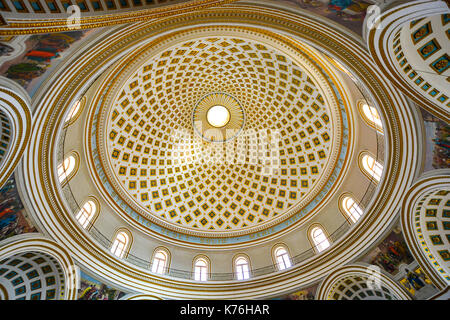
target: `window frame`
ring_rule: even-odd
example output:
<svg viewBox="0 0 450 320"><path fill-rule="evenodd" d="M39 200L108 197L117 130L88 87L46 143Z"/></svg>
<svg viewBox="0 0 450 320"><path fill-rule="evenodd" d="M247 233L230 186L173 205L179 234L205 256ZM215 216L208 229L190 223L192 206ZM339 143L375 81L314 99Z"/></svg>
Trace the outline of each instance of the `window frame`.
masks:
<svg viewBox="0 0 450 320"><path fill-rule="evenodd" d="M363 151L359 154L358 161L358 167L359 165L361 172L371 181L375 181L373 182L377 184L380 182L383 175L384 167L382 163L377 160L371 152L367 151ZM374 161L374 167L378 165L379 166L381 167L381 173L379 174L379 178L377 178L378 174L375 170L368 168L374 172L373 176L365 167L364 159L367 157L372 158Z"/></svg>
<svg viewBox="0 0 450 320"><path fill-rule="evenodd" d="M86 96L83 96L83 97L79 99L74 101L70 108L68 113L65 115L64 122L64 128L68 127L69 126L75 122L79 117L84 109L87 100ZM76 103L79 103L79 106L75 113L73 114L69 117Z"/></svg>
<svg viewBox="0 0 450 320"><path fill-rule="evenodd" d="M203 255L197 255L193 260L193 278L195 281L204 282L208 281L210 277L211 269L211 265L210 260L207 256ZM197 279L197 264L200 260L204 261L206 263L206 267L203 267L206 269L205 274L205 278L203 281L202 276L202 272L199 273L200 275L199 279Z"/></svg>
<svg viewBox="0 0 450 320"><path fill-rule="evenodd" d="M374 129L379 133L384 135L382 118L381 117L376 107L370 105L366 100L362 99L361 99L357 101L358 110L361 117L368 126ZM380 122L379 124L374 121L375 120L370 119L364 110L365 105L375 110L377 114L377 116Z"/></svg>
<svg viewBox="0 0 450 320"><path fill-rule="evenodd" d="M332 242L330 237L327 231L323 225L319 223L316 223L311 225L308 229L308 231L307 235L311 245L315 252L319 254L325 251L331 247L332 246ZM325 237L328 243L328 246L320 250L318 247L322 242L318 244L316 244L315 238L312 233L316 229L320 229Z"/></svg>
<svg viewBox="0 0 450 320"><path fill-rule="evenodd" d="M282 271L290 268L294 265L293 264L291 256L290 251L287 245L283 243L279 243L272 247L272 257L274 264L277 267L278 271ZM285 268L281 268L280 265L278 258L277 251L281 249L285 250L287 258L288 264L287 266L286 261L284 258L282 259L284 267Z"/></svg>
<svg viewBox="0 0 450 320"><path fill-rule="evenodd" d="M94 197L92 196L87 198L80 210L76 213L75 218L80 225L81 225L83 229L88 230L90 230L93 225L95 222L100 212L100 204L98 200ZM87 218L87 222L88 221L86 226L84 226L84 224L80 222L80 220L84 207L88 202L92 202L93 203L95 207L95 211Z"/></svg>
<svg viewBox="0 0 450 320"><path fill-rule="evenodd" d="M358 222L364 214L364 208L360 205L359 201L355 200L355 198L353 194L349 193L345 193L340 196L338 202L339 200L338 206L341 213L346 219L350 224L354 224ZM359 216L354 222L353 220L353 216L350 211L349 213L344 203L345 199L350 199L354 201L353 205L356 204L356 205L361 212L360 215L358 211Z"/></svg>
<svg viewBox="0 0 450 320"><path fill-rule="evenodd" d="M56 175L60 184L62 187L66 185L76 174L78 171L80 164L80 158L79 154L75 151L70 152L64 156L63 161L59 164L57 165L56 170ZM71 158L69 157L73 157L75 162L73 169L67 174L66 173L67 169L64 169L64 173L60 175L60 167L63 166L66 159ZM65 175L64 179L60 180L63 175Z"/></svg>
<svg viewBox="0 0 450 320"><path fill-rule="evenodd" d="M121 228L116 231L111 244L110 250L109 250L111 254L120 259L126 259L128 256L133 240L132 234L128 229L124 228ZM114 251L113 249L115 245L115 241L119 239L116 238L122 233L126 234L128 238L128 240L125 244L120 255L120 256L116 254L117 248L117 246Z"/></svg>
<svg viewBox="0 0 450 320"><path fill-rule="evenodd" d="M152 256L151 265L152 269L151 268L152 273L154 273L162 275L167 274L168 269L169 271L171 256L170 252L167 248L163 247L158 247L154 249ZM162 268L162 273L158 271L159 267L159 263L156 271L153 270L154 269L154 265L155 259L161 260L155 257L159 253L163 253L161 254L165 255L165 260L164 264Z"/></svg>
<svg viewBox="0 0 450 320"><path fill-rule="evenodd" d="M249 280L251 277L251 267L250 258L245 254L241 253L236 255L235 255L233 259L233 270L236 280L242 281ZM244 270L240 270L239 265L237 264L240 259L244 259L246 263L247 267L247 271ZM241 271L242 271L242 278L239 277ZM248 277L245 277L245 273L247 273Z"/></svg>

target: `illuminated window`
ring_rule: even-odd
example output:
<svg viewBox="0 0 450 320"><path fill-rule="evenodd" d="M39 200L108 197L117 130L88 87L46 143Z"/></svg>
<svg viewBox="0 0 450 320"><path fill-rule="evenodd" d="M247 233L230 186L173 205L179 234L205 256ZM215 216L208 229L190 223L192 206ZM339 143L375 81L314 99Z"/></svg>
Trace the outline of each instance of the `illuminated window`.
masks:
<svg viewBox="0 0 450 320"><path fill-rule="evenodd" d="M364 154L361 159L361 163L364 171L369 177L373 177L378 181L380 181L383 169L383 166L378 162L371 156L367 154Z"/></svg>
<svg viewBox="0 0 450 320"><path fill-rule="evenodd" d="M154 255L153 260L152 267L152 271L153 273L164 274L166 270L166 268L168 261L168 253L163 250L157 250Z"/></svg>
<svg viewBox="0 0 450 320"><path fill-rule="evenodd" d="M97 207L94 202L95 201L89 200L83 206L76 216L76 218L83 228L86 228L96 213Z"/></svg>
<svg viewBox="0 0 450 320"><path fill-rule="evenodd" d="M365 103L362 106L362 110L364 113L364 114L368 120L378 127L381 128L383 127L383 124L381 123L381 119L379 114L378 113L377 109L368 105L369 104Z"/></svg>
<svg viewBox="0 0 450 320"><path fill-rule="evenodd" d="M81 111L81 101L79 100L77 100L73 105L68 114L65 120L65 123L69 122L72 119L76 116L77 116L80 111Z"/></svg>
<svg viewBox="0 0 450 320"><path fill-rule="evenodd" d="M287 251L284 247L279 247L274 250L275 258L279 270L283 270L288 268L291 267L291 263L288 252Z"/></svg>
<svg viewBox="0 0 450 320"><path fill-rule="evenodd" d="M347 216L347 217L351 219L354 224L362 215L362 210L353 198L349 196L347 196L342 199L342 206L343 210Z"/></svg>
<svg viewBox="0 0 450 320"><path fill-rule="evenodd" d="M129 235L124 231L120 231L117 235L115 239L111 248L111 252L115 255L120 258L123 258L130 240L130 239Z"/></svg>
<svg viewBox="0 0 450 320"><path fill-rule="evenodd" d="M368 125L371 127L376 129L380 134L383 134L383 128L381 119L378 112L376 108L371 106L364 100L359 100L357 103L360 114L363 119L366 123Z"/></svg>
<svg viewBox="0 0 450 320"><path fill-rule="evenodd" d="M71 155L67 157L66 157L64 161L57 168L57 172L60 184L61 183L62 184L72 177L74 173L74 169L76 168L77 160L75 156L76 155Z"/></svg>
<svg viewBox="0 0 450 320"><path fill-rule="evenodd" d="M248 260L244 257L238 257L235 261L235 269L236 275L238 280L242 280L249 279L250 277L249 264Z"/></svg>
<svg viewBox="0 0 450 320"><path fill-rule="evenodd" d="M205 281L207 280L208 268L208 263L206 259L202 258L198 258L195 262L194 267L194 279L198 281Z"/></svg>
<svg viewBox="0 0 450 320"><path fill-rule="evenodd" d="M330 246L330 243L327 238L325 234L323 229L317 226L311 229L310 234L312 240L317 251L320 252L324 250Z"/></svg>

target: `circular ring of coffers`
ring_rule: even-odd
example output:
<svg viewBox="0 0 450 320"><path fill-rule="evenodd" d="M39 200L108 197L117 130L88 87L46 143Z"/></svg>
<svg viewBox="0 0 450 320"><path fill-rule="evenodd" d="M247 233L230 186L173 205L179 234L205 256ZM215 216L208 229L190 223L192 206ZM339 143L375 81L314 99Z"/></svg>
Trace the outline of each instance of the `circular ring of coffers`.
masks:
<svg viewBox="0 0 450 320"><path fill-rule="evenodd" d="M242 243L252 239L252 234L270 229L264 236L276 233L291 226L313 212L334 186L342 168L346 165L349 125L342 94L323 69L324 65L307 46L294 45L285 38L261 29L223 26L195 27L166 34L141 47L116 64L104 78L88 114L87 154L97 170L90 174L99 181L98 185L102 194L116 203L121 215L150 231L173 235L187 242L200 243L204 237L211 238L209 243ZM260 162L229 163L223 158L205 160L205 149L222 154L221 146L193 142L192 152L198 153L198 158L185 161L168 155L172 150L169 137L174 137L173 130L193 132L189 116L197 101L206 91L202 91L210 84L187 78L175 78L181 71L175 67L181 64L178 53L189 54L189 49L194 48L194 54L200 56L233 42L242 46L244 53L254 41L256 49L263 48L261 56L271 56L267 63L282 62L288 65L292 58L293 72L305 80L298 85L307 88L294 96L286 89L279 106L259 104L261 84L250 91L239 88L233 93L242 97L253 95L257 97L242 105L247 116L243 130L238 137L251 136L260 129L283 132L278 140L283 143L287 132L294 131L293 139L302 140L301 133L307 132L302 152L294 151L296 157L307 160L298 160L290 155L297 144L291 142L281 147L276 160L280 162L274 171L265 172L265 164ZM171 87L162 92L157 91L168 79L190 83L189 91L198 94L181 101L167 97L173 91ZM207 178L213 181L204 189L195 181L195 177L213 171ZM289 176L294 171L300 175L305 161L310 172L300 178ZM241 188L246 187L247 193L256 193L262 200L244 202L249 198ZM166 118L160 105L164 106L170 102L173 115ZM277 194L277 200L268 205L266 200L272 200L274 187L285 195ZM245 185L235 182L248 180L251 175L263 177L260 181L254 179ZM252 190L251 185L262 185L265 180L266 191ZM194 78L206 78L211 72L207 69ZM272 117L267 120L258 117L260 113L271 113ZM216 46L201 51L198 47L205 46L210 41ZM167 76L166 81L153 80L159 73ZM296 79L293 75L288 83L294 89ZM285 108L286 119L280 116L279 108ZM236 141L235 149L242 149L241 141ZM151 160L144 166L140 161L147 157ZM230 190L223 188L222 181L227 181ZM239 82L254 80L249 75ZM239 120L233 129L239 129L242 124ZM267 91L271 96L277 94L277 90ZM238 114L239 108L231 108L233 114ZM187 191L192 201L184 200ZM244 73L224 68L226 72ZM269 78L271 69L262 75ZM187 189L179 186L182 182L188 185ZM185 68L195 75L196 69ZM161 150L167 142L170 148ZM192 81L200 82L197 89ZM161 167L166 171L160 177ZM154 73L144 73L156 68ZM222 79L212 78L213 83ZM274 86L267 80L267 87ZM233 85L225 82L225 88ZM250 164L249 170L241 170ZM195 62L186 62L192 67ZM293 97L293 102L284 97ZM170 164L162 166L161 161ZM203 191L203 197L196 192ZM206 191L212 197L206 198ZM198 63L202 70L204 64ZM250 64L255 69L259 66ZM263 99L269 94L262 94Z"/></svg>
<svg viewBox="0 0 450 320"><path fill-rule="evenodd" d="M240 24L245 20L247 25L262 26L295 38L310 42L345 64L371 93L376 104L380 106L380 116L385 119L386 155L384 163L388 169L378 186L384 192L373 199L361 221L349 231L344 242L336 242L327 252L279 274L275 277L268 275L230 285L226 282L202 283L201 287L188 280L179 280L152 274L145 270L113 257L99 244L92 241L66 210L54 171L56 166L54 153L58 139L54 133L63 120L63 115L75 98L75 94L90 78L102 70L100 64L107 56L114 57L134 46L129 43L136 40L136 35L128 37L125 41L118 41L115 35L103 38L104 49L87 49L89 60L74 61L64 72L67 77L40 95L37 106L51 104L51 108L37 108L35 125L33 129L32 143L29 152L25 155L19 182L24 188L31 214L39 220L43 228L57 241L64 244L74 257L82 264L101 274L112 282L135 291L156 295L164 292L163 298L207 299L248 298L262 298L303 287L315 282L334 267L350 262L373 243L373 238L384 232L395 218L392 213L401 201L401 196L413 180L415 169L420 166L419 145L415 119L405 99L387 82L367 57L367 53L358 40L349 36L335 37L337 26L331 27L319 19L302 12L292 13L278 9L247 6L231 6L220 10L200 12L175 18L179 26L188 25L194 21L198 23L233 22ZM131 34L145 25L140 23L126 29ZM165 25L167 21L157 21L158 27Z"/></svg>

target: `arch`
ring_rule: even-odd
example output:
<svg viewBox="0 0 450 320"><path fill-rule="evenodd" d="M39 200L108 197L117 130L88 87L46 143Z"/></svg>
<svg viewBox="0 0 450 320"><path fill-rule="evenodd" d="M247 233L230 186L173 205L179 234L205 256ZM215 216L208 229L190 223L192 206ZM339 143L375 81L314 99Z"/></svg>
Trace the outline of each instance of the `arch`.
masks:
<svg viewBox="0 0 450 320"><path fill-rule="evenodd" d="M119 258L126 258L128 255L131 248L131 246L133 239L132 234L128 229L124 228L120 228L120 229L116 231L110 250L110 252L114 255Z"/></svg>
<svg viewBox="0 0 450 320"><path fill-rule="evenodd" d="M367 125L375 129L380 133L383 134L383 127L381 118L376 108L368 104L366 100L361 99L357 101L357 104L360 115Z"/></svg>
<svg viewBox="0 0 450 320"><path fill-rule="evenodd" d="M75 217L78 222L80 223L83 228L89 230L92 226L94 223L100 212L100 204L98 200L94 197L92 196L86 200L81 208L78 212Z"/></svg>
<svg viewBox="0 0 450 320"><path fill-rule="evenodd" d="M308 232L307 235L310 242L312 246L317 253L319 253L323 251L331 246L330 238L324 227L320 224L319 223L315 223L308 228Z"/></svg>
<svg viewBox="0 0 450 320"><path fill-rule="evenodd" d="M128 294L118 300L163 300L163 299L159 297L154 295L142 294Z"/></svg>
<svg viewBox="0 0 450 320"><path fill-rule="evenodd" d="M71 151L70 153L65 156L63 161L57 166L57 176L61 185L64 186L77 172L80 165L80 158L79 154L75 151Z"/></svg>
<svg viewBox="0 0 450 320"><path fill-rule="evenodd" d="M423 62L421 67L415 70L413 66L417 64L417 58L413 65L410 56L421 56L420 49L436 36L433 32L433 28L423 28L427 23L426 18L450 13L450 9L445 1L435 1L418 0L404 2L398 1L397 5L384 6L376 19L381 22L375 27L368 29L372 24L365 20L363 24L366 42L372 58L377 67L390 81L395 86L421 107L436 116L448 122L450 121L450 114L448 106L448 98L442 89L438 90L431 89L427 81L430 75L435 76L439 74L429 66L431 61ZM399 52L400 48L406 44L407 39L412 49L410 54ZM419 21L423 19L423 24L414 25L413 32L410 27L412 21ZM415 38L415 33L420 30L423 37ZM400 37L400 33L409 33L410 37ZM372 19L372 15L367 15L366 19ZM441 81L443 87L446 81ZM437 55L442 55L444 50Z"/></svg>
<svg viewBox="0 0 450 320"><path fill-rule="evenodd" d="M0 186L1 188L4 184L13 173L22 156L25 149L29 142L31 135L32 116L30 108L30 98L23 88L13 81L4 77L0 76L0 167Z"/></svg>
<svg viewBox="0 0 450 320"><path fill-rule="evenodd" d="M203 255L199 255L194 258L193 263L193 272L194 280L199 281L207 281L209 277L210 272L211 274L210 267L211 265L210 260L207 256Z"/></svg>
<svg viewBox="0 0 450 320"><path fill-rule="evenodd" d="M375 299L380 300L412 300L401 286L387 276L377 267L371 265L361 264L356 264L338 268L328 275L319 286L315 297L319 300L371 300Z"/></svg>
<svg viewBox="0 0 450 320"><path fill-rule="evenodd" d="M151 269L153 273L163 274L167 273L168 270L170 266L171 255L170 252L167 248L163 247L156 247L154 251L152 257L152 262Z"/></svg>
<svg viewBox="0 0 450 320"><path fill-rule="evenodd" d="M367 151L364 151L359 154L358 160L358 164L360 169L369 179L378 183L381 179L383 172L383 165L379 162L376 159L371 153Z"/></svg>
<svg viewBox="0 0 450 320"><path fill-rule="evenodd" d="M363 210L353 195L349 193L344 193L339 197L338 204L340 211L347 220L351 223L356 223L363 214Z"/></svg>
<svg viewBox="0 0 450 320"><path fill-rule="evenodd" d="M241 253L236 255L233 258L233 269L235 276L237 280L245 280L250 278L251 274L251 266L249 257L245 254Z"/></svg>
<svg viewBox="0 0 450 320"><path fill-rule="evenodd" d="M28 233L14 236L6 239L0 242L0 262L13 256L26 254L28 252L36 252L44 254L55 260L62 270L64 288L59 297L54 297L64 300L77 300L78 286L80 279L79 270L75 263L67 251L57 243L42 236L41 235Z"/></svg>
<svg viewBox="0 0 450 320"><path fill-rule="evenodd" d="M450 225L450 220L444 208L449 203L450 188L450 169L443 169L441 170L434 170L430 173L426 174L420 179L409 189L404 198L401 208L401 223L406 242L411 252L423 271L441 291L450 285L450 256L448 248L448 230L444 230Z"/></svg>
<svg viewBox="0 0 450 320"><path fill-rule="evenodd" d="M82 112L86 104L87 99L85 95L80 99L75 101L72 105L65 119L64 126L66 127L72 124L73 123L78 119Z"/></svg>
<svg viewBox="0 0 450 320"><path fill-rule="evenodd" d="M284 244L278 244L272 247L272 258L279 271L281 271L289 268L293 265L291 259L291 258L288 247Z"/></svg>

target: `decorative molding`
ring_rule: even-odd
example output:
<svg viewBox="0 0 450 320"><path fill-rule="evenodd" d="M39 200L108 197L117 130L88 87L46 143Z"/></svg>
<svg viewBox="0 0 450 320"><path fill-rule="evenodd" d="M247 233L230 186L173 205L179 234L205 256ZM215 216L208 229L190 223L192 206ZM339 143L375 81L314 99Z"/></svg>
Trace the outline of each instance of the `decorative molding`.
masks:
<svg viewBox="0 0 450 320"><path fill-rule="evenodd" d="M409 29L409 22L435 15L441 15L450 12L448 5L444 1L424 0L418 0L414 1L399 1L398 4L387 7L381 14L379 19L381 27L368 30L366 39L369 50L377 66L396 87L421 107L436 116L450 123L450 112L448 106L444 106L432 97L420 90L417 86L413 85L407 81L406 75L399 72L394 52L392 46L395 38L399 33L401 29L405 26ZM372 18L367 16L366 20ZM449 91L444 94L449 94Z"/></svg>
<svg viewBox="0 0 450 320"><path fill-rule="evenodd" d="M24 93L23 89L18 85L10 80L0 76L0 110L4 116L8 119L10 134L6 154L3 155L0 164L0 188L13 173L15 168L20 160L29 141L31 132L32 116L30 108L30 99L28 94Z"/></svg>
<svg viewBox="0 0 450 320"><path fill-rule="evenodd" d="M382 271L377 273L376 269L371 269L371 265L360 263L341 267L334 270L324 279L319 286L316 293L316 299L321 300L335 300L336 298L333 299L334 294L339 284L340 286L345 279L350 279L361 278L360 282L366 280L373 288L366 284L366 289L361 289L367 291L379 291L381 294L380 298L384 300L388 297L394 298L400 300L412 300L403 288ZM338 300L343 295L339 294Z"/></svg>
<svg viewBox="0 0 450 320"><path fill-rule="evenodd" d="M107 52L92 50L86 60L76 61L64 73L57 86L52 87L36 102L38 106L45 105L49 108L37 108L36 125L33 129L33 143L25 156L21 180L33 212L51 236L64 245L84 266L106 278L111 282L131 290L153 295L163 291L166 298L203 299L227 299L258 298L292 290L313 283L336 267L356 259L361 252L373 243L395 218L394 213L417 171L419 138L417 134L415 119L406 100L385 78L367 56L367 52L357 40L347 36L336 37L337 30L322 21L301 13L294 15L284 11L250 6L231 6L217 10L206 10L187 16L180 15L172 22L182 28L194 24L234 23L263 27L298 40L307 41L337 57L339 61L346 61L347 67L371 94L380 111L380 116L386 119L385 135L386 147L384 176L379 184L379 192L366 207L367 212L361 219L361 223L355 224L346 235L345 241L337 241L323 254L319 254L290 269L238 282L220 281L202 283L200 288L197 282L158 276L124 261L112 258L99 243L80 236L79 228L64 209L64 201L58 193L51 172L55 164L54 155L57 138L54 133L61 120L61 112L66 107L65 102L72 91L84 85L85 81L102 70L100 63L108 56ZM102 41L106 48L119 54L118 36ZM131 26L127 31L131 32L144 24ZM167 27L167 22L158 21L159 27ZM125 41L119 41L124 46L130 45Z"/></svg>

